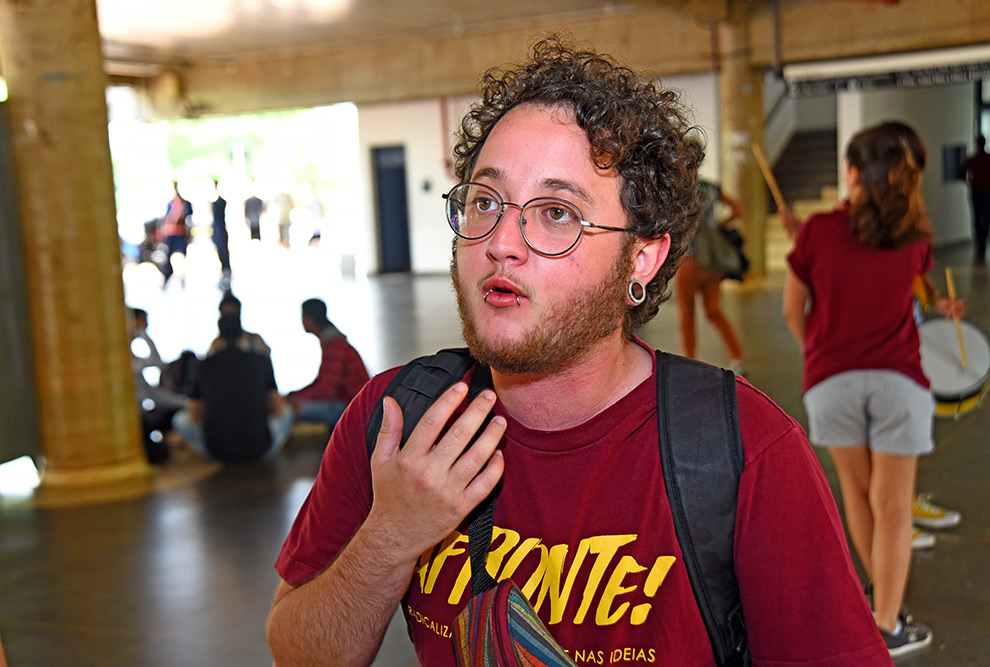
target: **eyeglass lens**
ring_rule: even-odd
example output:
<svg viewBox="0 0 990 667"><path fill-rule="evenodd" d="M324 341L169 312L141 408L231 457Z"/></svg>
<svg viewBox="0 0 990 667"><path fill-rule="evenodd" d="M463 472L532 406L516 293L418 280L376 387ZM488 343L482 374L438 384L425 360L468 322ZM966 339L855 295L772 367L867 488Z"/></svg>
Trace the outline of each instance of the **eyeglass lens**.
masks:
<svg viewBox="0 0 990 667"><path fill-rule="evenodd" d="M526 203L520 214L520 223L525 239L534 250L548 254L557 254L565 252L576 242L581 233L581 214L574 206L565 201L552 198L538 198ZM504 204L496 191L481 185L468 183L456 186L447 194L446 211L448 221L455 234L470 240L479 239L489 234L500 220L505 206L519 206L512 204Z"/></svg>

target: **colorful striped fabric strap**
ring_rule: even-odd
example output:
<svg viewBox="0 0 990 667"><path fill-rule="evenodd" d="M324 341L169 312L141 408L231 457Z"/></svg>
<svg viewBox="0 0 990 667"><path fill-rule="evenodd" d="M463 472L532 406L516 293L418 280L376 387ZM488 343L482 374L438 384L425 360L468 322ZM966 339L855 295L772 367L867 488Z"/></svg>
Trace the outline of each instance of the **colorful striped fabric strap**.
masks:
<svg viewBox="0 0 990 667"><path fill-rule="evenodd" d="M457 662L460 667L575 667L574 663L558 643L553 638L522 593L511 580L504 580L494 588L472 597L465 608L456 618L453 631Z"/></svg>

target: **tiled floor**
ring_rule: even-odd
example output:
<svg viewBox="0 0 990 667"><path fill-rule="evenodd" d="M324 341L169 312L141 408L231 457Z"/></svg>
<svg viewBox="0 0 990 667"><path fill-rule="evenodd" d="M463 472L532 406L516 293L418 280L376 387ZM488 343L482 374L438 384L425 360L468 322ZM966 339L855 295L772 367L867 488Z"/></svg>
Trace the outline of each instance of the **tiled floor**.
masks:
<svg viewBox="0 0 990 667"><path fill-rule="evenodd" d="M278 462L212 470L190 462L176 462L156 472L159 491L122 500L67 506L64 497L48 502L5 500L0 505L0 632L10 666L113 666L266 665L271 659L263 635L264 619L277 578L271 564L315 474L324 440L318 434L293 439ZM279 386L286 391L306 382L314 372L318 352L298 324L298 304L310 295L323 296L331 305L331 316L350 337L375 372L444 346L459 345L457 318L446 276L339 278L332 256L316 248L285 249L248 245L235 252L234 289L244 302L245 328L260 332L273 348ZM915 555L907 599L915 616L934 627L935 644L927 654L901 662L906 665L964 667L990 664L990 570L985 565L990 544L990 495L986 491L990 410L985 406L957 420L937 420L937 452L921 462L919 487L934 493L937 501L964 513L962 526L939 534L936 548ZM781 276L776 274L761 284L725 288L724 309L739 328L748 353L748 378L804 424L805 418L800 399L800 354L779 316ZM208 243L195 242L184 285L177 279L163 291L151 266L126 271L128 301L151 311L152 332L167 359L186 347L202 352L213 335L217 300L215 265ZM940 265L953 264L958 291L967 299L968 320L990 332L989 278L986 269L969 267L966 248L940 254ZM677 351L675 310L669 304L641 335L651 345ZM403 666L415 664L403 627L394 625L375 665ZM727 362L710 326L700 325L700 357L715 363ZM831 465L823 459L824 468L834 482Z"/></svg>

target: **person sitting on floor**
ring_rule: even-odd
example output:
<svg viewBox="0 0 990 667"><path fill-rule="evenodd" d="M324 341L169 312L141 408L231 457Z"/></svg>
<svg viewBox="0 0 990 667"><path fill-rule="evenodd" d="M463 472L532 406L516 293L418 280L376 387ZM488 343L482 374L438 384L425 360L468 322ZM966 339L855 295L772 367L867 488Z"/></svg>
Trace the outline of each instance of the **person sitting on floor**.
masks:
<svg viewBox="0 0 990 667"><path fill-rule="evenodd" d="M254 352L267 356L271 355L271 349L259 334L242 330L241 334L234 343L242 350ZM240 322L242 303L229 289L223 295L218 305L220 315L236 315ZM225 347L227 343L222 336L218 335L211 344L206 356L211 356Z"/></svg>
<svg viewBox="0 0 990 667"><path fill-rule="evenodd" d="M219 324L220 335L227 343L224 348L203 360L197 370L187 406L173 417L173 427L202 458L229 463L237 463L275 457L291 433L292 412L278 393L270 357L242 349L235 343L243 333L238 315L227 314L220 317Z"/></svg>
<svg viewBox="0 0 990 667"><path fill-rule="evenodd" d="M147 332L148 313L139 307L128 310L128 327L130 334L131 363L146 455L151 464L163 463L168 458L168 451L164 443L164 436L170 428L173 417L185 404L187 397L169 388L163 381L170 368L162 359L156 345Z"/></svg>
<svg viewBox="0 0 990 667"><path fill-rule="evenodd" d="M322 357L320 368L314 381L302 389L289 393L287 397L295 412L295 421L323 423L333 429L349 402L370 379L362 358L355 348L349 344L346 338L328 318L326 304L320 299L309 299L302 304L302 323L305 331L318 337L321 341Z"/></svg>

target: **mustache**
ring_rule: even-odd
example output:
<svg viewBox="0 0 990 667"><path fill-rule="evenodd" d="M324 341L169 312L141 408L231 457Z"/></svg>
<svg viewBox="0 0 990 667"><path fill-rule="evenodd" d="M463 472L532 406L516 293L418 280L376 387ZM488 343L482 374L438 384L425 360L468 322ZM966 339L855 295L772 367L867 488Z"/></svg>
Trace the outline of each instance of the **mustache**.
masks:
<svg viewBox="0 0 990 667"><path fill-rule="evenodd" d="M507 282L511 284L518 295L523 297L530 298L532 290L528 283L518 277L512 272L508 270L502 269L495 267L483 275L476 281L475 287L478 291L483 293L487 291L484 286L489 281L496 278ZM464 281L461 278L458 271L459 266L456 248L452 254L450 266L451 278L460 285L464 285Z"/></svg>

